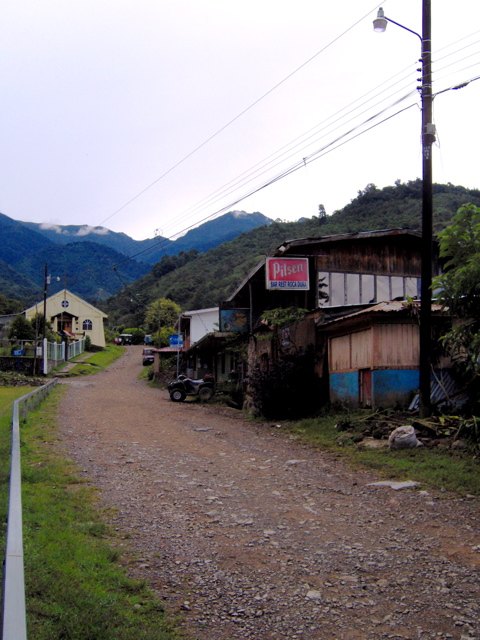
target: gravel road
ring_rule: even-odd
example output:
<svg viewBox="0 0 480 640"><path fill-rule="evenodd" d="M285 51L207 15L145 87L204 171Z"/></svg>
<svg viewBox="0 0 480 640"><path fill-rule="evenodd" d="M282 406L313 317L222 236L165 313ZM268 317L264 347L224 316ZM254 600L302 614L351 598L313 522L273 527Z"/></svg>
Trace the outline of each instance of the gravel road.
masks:
<svg viewBox="0 0 480 640"><path fill-rule="evenodd" d="M167 394L140 381L142 347L129 347L124 356L107 370L91 377L62 382L68 386L59 414L61 444L89 482L99 488L99 498L118 533L130 575L145 578L169 612L180 615L187 640L278 640L282 638L309 640L437 639L480 640L480 534L479 501L427 490L368 486L379 479L372 474L350 469L341 460L306 447L272 424L251 424L237 411L194 402L172 403Z"/></svg>

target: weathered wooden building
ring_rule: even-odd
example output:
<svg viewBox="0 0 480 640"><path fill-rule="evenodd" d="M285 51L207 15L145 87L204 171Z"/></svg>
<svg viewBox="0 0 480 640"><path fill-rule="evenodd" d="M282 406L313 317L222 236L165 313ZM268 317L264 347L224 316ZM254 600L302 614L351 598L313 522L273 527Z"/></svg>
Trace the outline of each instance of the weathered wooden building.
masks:
<svg viewBox="0 0 480 640"><path fill-rule="evenodd" d="M221 310L241 309L247 312L251 332L264 310L294 306L311 310L321 307L328 314L345 313L344 307L360 306L397 299L418 298L420 294L421 254L421 234L408 229L398 229L364 232L286 241L256 267L221 306ZM299 259L306 260L306 279L300 282L292 277L288 270L290 264ZM269 280L267 269L272 262L280 275L276 281ZM434 273L438 273L438 261L436 257L433 266Z"/></svg>
<svg viewBox="0 0 480 640"><path fill-rule="evenodd" d="M419 385L419 342L418 303L396 301L381 303L327 322L319 327L320 337L328 346L328 377L330 402L343 404L352 407L405 407L409 405ZM441 312L441 307L434 304L432 308L433 316L433 325L436 329L445 319ZM443 364L439 357L437 364L440 368Z"/></svg>
<svg viewBox="0 0 480 640"><path fill-rule="evenodd" d="M421 234L408 229L374 231L286 241L256 267L221 306L221 312L241 309L248 319L250 336L249 367L265 367L275 355L277 341L257 340L258 332L262 331L261 316L266 310L295 307L309 310L301 326L290 327L293 348L314 347L317 355L315 372L318 381L319 404L331 400L358 406L390 406L404 403L418 385L418 321L414 315L409 315L404 306L368 312L370 308L383 302L420 299L421 279ZM434 243L433 274L439 273L436 242Z"/></svg>

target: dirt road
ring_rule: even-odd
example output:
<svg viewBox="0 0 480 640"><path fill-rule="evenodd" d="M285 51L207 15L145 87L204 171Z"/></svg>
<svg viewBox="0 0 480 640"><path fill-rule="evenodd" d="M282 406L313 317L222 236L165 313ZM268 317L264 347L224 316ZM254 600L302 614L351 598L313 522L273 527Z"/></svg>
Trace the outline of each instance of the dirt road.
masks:
<svg viewBox="0 0 480 640"><path fill-rule="evenodd" d="M127 353L108 370L87 378L72 380L60 408L61 442L90 482L99 488L101 503L112 508L112 523L119 533L131 575L145 577L170 612L183 614L185 631L189 640L277 640L281 638L311 640L372 640L388 638L480 640L480 540L479 501L423 490L380 488L367 485L379 479L373 475L348 469L341 461L305 447L273 425L253 425L238 412L195 403L171 403L166 392L153 389L137 378L141 371L141 347L129 347Z"/></svg>

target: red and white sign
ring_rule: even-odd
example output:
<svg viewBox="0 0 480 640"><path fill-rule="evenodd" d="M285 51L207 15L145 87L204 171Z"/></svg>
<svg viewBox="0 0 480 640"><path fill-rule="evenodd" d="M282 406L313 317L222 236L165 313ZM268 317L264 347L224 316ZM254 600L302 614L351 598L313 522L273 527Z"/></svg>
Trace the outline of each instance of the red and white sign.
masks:
<svg viewBox="0 0 480 640"><path fill-rule="evenodd" d="M309 290L309 277L308 258L266 258L266 288L270 290Z"/></svg>

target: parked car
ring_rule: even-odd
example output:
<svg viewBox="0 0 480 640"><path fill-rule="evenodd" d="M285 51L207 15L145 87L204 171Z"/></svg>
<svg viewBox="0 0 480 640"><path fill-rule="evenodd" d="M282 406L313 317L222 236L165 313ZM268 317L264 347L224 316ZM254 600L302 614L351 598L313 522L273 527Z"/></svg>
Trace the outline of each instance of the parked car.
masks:
<svg viewBox="0 0 480 640"><path fill-rule="evenodd" d="M151 348L144 348L142 354L142 364L145 366L152 364L154 361L154 350Z"/></svg>
<svg viewBox="0 0 480 640"><path fill-rule="evenodd" d="M214 379L211 374L206 374L203 379L197 380L191 379L181 374L176 380L169 383L167 387L172 401L177 402L183 402L187 396L198 396L201 400L206 401L210 400L213 396L215 391Z"/></svg>

